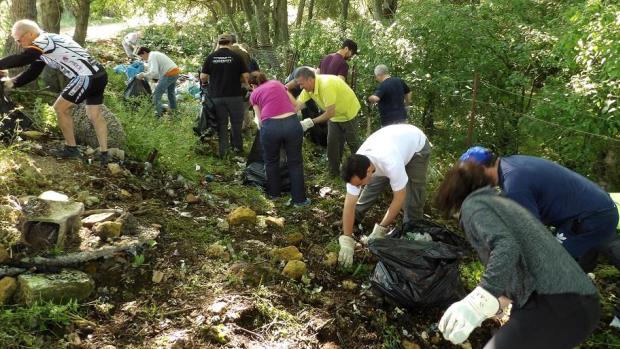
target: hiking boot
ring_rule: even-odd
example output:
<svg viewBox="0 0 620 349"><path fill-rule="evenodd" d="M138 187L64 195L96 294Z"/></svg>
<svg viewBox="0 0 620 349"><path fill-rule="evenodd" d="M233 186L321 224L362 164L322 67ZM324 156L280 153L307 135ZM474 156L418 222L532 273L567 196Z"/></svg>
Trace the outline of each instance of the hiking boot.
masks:
<svg viewBox="0 0 620 349"><path fill-rule="evenodd" d="M100 166L104 167L107 166L109 160L109 156L108 151L102 151L104 152L100 152L99 158L100 162Z"/></svg>
<svg viewBox="0 0 620 349"><path fill-rule="evenodd" d="M55 157L63 159L76 159L81 157L81 155L77 147L78 146L74 146L64 145L63 149L51 153L55 156Z"/></svg>

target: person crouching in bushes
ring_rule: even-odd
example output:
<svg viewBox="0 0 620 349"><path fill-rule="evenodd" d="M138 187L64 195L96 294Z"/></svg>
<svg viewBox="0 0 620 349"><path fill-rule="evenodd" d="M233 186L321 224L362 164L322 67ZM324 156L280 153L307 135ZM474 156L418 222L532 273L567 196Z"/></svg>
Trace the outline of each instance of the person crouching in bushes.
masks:
<svg viewBox="0 0 620 349"><path fill-rule="evenodd" d="M267 194L273 199L281 196L280 151L281 146L286 152L289 177L290 175L292 203L296 206L304 206L309 204L310 200L306 198L303 170L302 146L303 140L303 129L297 117L294 98L282 83L276 80L267 80L265 74L259 71L250 73L249 82L250 86L253 90L250 97L250 103L253 107L256 118L259 123L260 137L265 163L267 179Z"/></svg>
<svg viewBox="0 0 620 349"><path fill-rule="evenodd" d="M573 348L585 340L595 329L600 317L600 306L596 288L577 263L556 240L536 217L515 202L502 196L491 186L492 182L484 173L483 167L472 162L464 162L449 170L440 186L436 198L436 205L446 217L460 213L460 223L469 242L473 245L485 267L480 284L462 300L451 305L442 316L438 326L444 337L456 344L464 342L475 328L480 326L485 319L499 315L508 304L513 303L509 321L497 331L484 348Z"/></svg>

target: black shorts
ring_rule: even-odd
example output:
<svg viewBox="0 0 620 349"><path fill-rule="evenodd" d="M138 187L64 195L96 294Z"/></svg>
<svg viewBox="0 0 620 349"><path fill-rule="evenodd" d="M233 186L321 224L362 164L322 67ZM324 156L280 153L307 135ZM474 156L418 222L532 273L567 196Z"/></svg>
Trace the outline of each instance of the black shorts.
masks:
<svg viewBox="0 0 620 349"><path fill-rule="evenodd" d="M63 98L75 104L78 104L85 100L87 105L99 105L103 104L104 96L104 90L108 81L107 74L104 70L102 73L91 76L78 76L71 79L61 94Z"/></svg>

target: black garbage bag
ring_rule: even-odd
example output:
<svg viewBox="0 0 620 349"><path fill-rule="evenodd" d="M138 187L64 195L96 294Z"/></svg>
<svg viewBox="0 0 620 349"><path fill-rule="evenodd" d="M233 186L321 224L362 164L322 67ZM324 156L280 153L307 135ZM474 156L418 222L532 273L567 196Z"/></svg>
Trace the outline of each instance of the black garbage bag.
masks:
<svg viewBox="0 0 620 349"><path fill-rule="evenodd" d="M33 125L33 121L29 117L19 110L16 110L16 106L5 93L4 89L4 85L0 82L0 140L5 144L9 144L14 139L16 131L32 129Z"/></svg>
<svg viewBox="0 0 620 349"><path fill-rule="evenodd" d="M380 259L371 277L372 285L402 306L410 308L446 305L462 298L466 294L459 276L459 260L464 254L465 240L444 227L430 221L420 220L413 224L408 224L388 234L386 238L369 241L369 250ZM429 234L434 241L418 241L409 239L412 233Z"/></svg>
<svg viewBox="0 0 620 349"><path fill-rule="evenodd" d="M267 185L267 180L261 143L260 142L260 134L258 131L246 161L246 167L243 174L243 182L245 185L256 186L265 189ZM290 190L290 179L286 162L281 158L280 164L281 186L281 190L285 192Z"/></svg>
<svg viewBox="0 0 620 349"><path fill-rule="evenodd" d="M212 99L209 95L206 87L201 87L201 110L196 122L196 126L192 128L197 137L201 137L210 136L217 133L217 120L215 110L215 105Z"/></svg>
<svg viewBox="0 0 620 349"><path fill-rule="evenodd" d="M129 82L124 92L124 98L127 99L133 97L137 97L146 95L147 96L151 95L152 93L150 86L147 81L139 79L133 77Z"/></svg>

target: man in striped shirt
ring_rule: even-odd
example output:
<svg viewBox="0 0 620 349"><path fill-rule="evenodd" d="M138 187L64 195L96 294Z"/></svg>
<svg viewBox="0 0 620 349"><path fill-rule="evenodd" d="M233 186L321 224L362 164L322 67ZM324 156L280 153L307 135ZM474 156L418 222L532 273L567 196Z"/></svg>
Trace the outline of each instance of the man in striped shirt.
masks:
<svg viewBox="0 0 620 349"><path fill-rule="evenodd" d="M25 50L23 52L0 59L0 69L14 68L29 65L28 69L14 78L3 78L5 89L22 86L36 79L47 65L52 68L59 70L70 80L53 105L58 117L58 124L63 134L65 141L65 147L54 155L61 158L79 158L80 154L75 141L73 120L70 113L71 108L76 104L86 101L86 112L92 122L99 144L101 165L106 164L108 159L107 146L107 124L102 115L103 93L108 80L106 70L83 48L70 38L66 36L42 31L36 22L24 19L16 22L12 27L11 35L17 44Z"/></svg>

